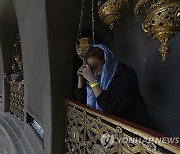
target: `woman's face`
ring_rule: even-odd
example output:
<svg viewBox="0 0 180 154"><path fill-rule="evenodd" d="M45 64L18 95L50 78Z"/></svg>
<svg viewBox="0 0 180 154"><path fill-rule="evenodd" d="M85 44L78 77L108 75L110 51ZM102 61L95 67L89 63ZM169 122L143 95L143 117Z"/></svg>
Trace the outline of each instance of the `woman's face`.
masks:
<svg viewBox="0 0 180 154"><path fill-rule="evenodd" d="M94 72L98 75L101 75L102 73L102 72L104 61L101 60L97 58L91 57L90 56L87 60L87 62L91 68L93 72Z"/></svg>

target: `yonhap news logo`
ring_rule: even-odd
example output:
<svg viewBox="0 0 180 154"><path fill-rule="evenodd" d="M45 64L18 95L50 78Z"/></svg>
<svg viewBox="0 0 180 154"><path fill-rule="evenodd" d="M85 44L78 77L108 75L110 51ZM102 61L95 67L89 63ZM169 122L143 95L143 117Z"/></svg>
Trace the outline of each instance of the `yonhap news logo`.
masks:
<svg viewBox="0 0 180 154"><path fill-rule="evenodd" d="M108 148L112 146L114 144L115 138L114 140L114 135L110 133L106 133L102 135L100 139L101 143L101 144L104 148Z"/></svg>
<svg viewBox="0 0 180 154"><path fill-rule="evenodd" d="M157 144L160 143L176 144L180 143L180 137L151 137L147 138L135 137L122 137L115 139L114 135L112 134L114 133L106 133L102 135L100 139L101 145L105 148L109 148L114 145L115 142L120 143L125 143L123 144L130 143L136 144L143 143L150 145L148 144L153 143Z"/></svg>

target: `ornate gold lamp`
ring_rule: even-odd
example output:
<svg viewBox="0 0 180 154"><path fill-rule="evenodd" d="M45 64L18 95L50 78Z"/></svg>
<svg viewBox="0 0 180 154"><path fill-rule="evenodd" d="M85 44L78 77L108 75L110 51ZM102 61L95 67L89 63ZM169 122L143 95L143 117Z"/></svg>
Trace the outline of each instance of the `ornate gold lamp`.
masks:
<svg viewBox="0 0 180 154"><path fill-rule="evenodd" d="M98 12L100 17L103 22L104 23L109 26L109 28L112 30L113 29L115 24L117 24L124 18L127 13L129 6L129 2L126 0L107 0L103 5L101 1L99 3L98 1L99 10Z"/></svg>
<svg viewBox="0 0 180 154"><path fill-rule="evenodd" d="M92 22L92 38L87 37L83 37L81 36L82 28L82 24L84 12L84 6L85 0L82 0L81 12L80 17L79 28L77 37L75 45L76 50L79 57L84 61L89 47L90 46L93 44L94 44L95 41L94 36L94 0L92 0L92 8L91 6L92 12L92 16L91 14L92 20L91 18Z"/></svg>
<svg viewBox="0 0 180 154"><path fill-rule="evenodd" d="M162 61L165 61L167 57L167 54L169 50L169 41L176 33L180 31L180 1L176 0L139 0L139 1L136 6L134 11L136 15L137 16L143 19L142 29L150 36L157 40L161 42L161 47L160 45L159 51L162 57Z"/></svg>
<svg viewBox="0 0 180 154"><path fill-rule="evenodd" d="M80 57L83 61L85 56L86 58L87 51L89 47L89 46L93 44L93 40L92 39L87 37L84 37L79 39L79 44L76 44L76 50L79 57Z"/></svg>

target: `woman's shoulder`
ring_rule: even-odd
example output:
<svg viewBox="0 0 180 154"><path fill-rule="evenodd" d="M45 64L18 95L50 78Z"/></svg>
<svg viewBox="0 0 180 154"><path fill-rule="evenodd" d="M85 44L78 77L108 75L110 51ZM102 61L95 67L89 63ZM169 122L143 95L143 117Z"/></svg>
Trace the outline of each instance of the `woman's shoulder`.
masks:
<svg viewBox="0 0 180 154"><path fill-rule="evenodd" d="M132 67L131 67L125 63L121 61L118 61L118 68L117 72L120 73L125 72L126 71L135 73L135 72Z"/></svg>
<svg viewBox="0 0 180 154"><path fill-rule="evenodd" d="M135 73L134 69L130 67L130 66L123 62L119 61L118 62L118 66L117 71L115 77L116 78L123 78L128 80L128 79L132 78L137 79L136 73Z"/></svg>

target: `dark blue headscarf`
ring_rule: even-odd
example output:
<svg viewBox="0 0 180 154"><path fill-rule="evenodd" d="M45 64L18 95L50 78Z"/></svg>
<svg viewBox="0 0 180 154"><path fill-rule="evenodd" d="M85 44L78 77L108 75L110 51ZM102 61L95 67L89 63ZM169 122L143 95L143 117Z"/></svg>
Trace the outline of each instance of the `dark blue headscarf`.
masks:
<svg viewBox="0 0 180 154"><path fill-rule="evenodd" d="M99 78L95 73L95 76L98 81L100 85L103 90L108 90L111 83L114 77L117 70L118 63L114 55L105 45L99 44L97 45L93 45L93 47L99 47L104 53L104 62L101 77ZM102 109L98 106L95 95L94 94L91 87L88 84L87 87L87 105L91 107L96 109L100 110Z"/></svg>

